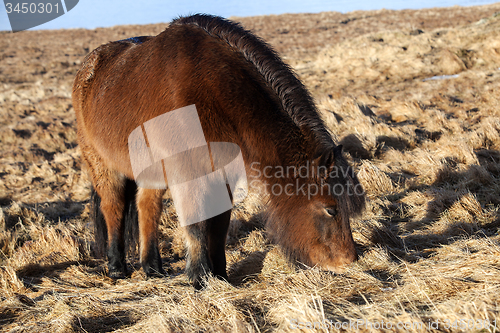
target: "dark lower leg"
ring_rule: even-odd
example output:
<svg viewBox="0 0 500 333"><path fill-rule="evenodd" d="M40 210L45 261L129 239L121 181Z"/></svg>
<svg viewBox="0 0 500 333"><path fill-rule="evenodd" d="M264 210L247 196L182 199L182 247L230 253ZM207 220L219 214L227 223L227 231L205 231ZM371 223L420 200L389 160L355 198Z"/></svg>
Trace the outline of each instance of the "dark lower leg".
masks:
<svg viewBox="0 0 500 333"><path fill-rule="evenodd" d="M186 273L196 289L201 289L203 286L203 278L213 271L213 267L209 259L207 246L206 221L197 223L186 226L186 242L187 252Z"/></svg>
<svg viewBox="0 0 500 333"><path fill-rule="evenodd" d="M213 266L213 272L215 276L223 278L227 280L226 263L225 249L227 233L230 222L231 211L230 210L208 220L207 221L207 228L208 250L210 260Z"/></svg>
<svg viewBox="0 0 500 333"><path fill-rule="evenodd" d="M113 278L124 278L127 274L127 268L125 258L125 253L123 236L123 232L117 232L112 238L108 238L108 249L107 253L108 259L108 266L109 276Z"/></svg>
<svg viewBox="0 0 500 333"><path fill-rule="evenodd" d="M162 266L162 260L159 251L158 247L157 242L149 242L151 243L147 246L147 250L145 255L141 256L141 264L144 271L148 277L161 277L167 275Z"/></svg>

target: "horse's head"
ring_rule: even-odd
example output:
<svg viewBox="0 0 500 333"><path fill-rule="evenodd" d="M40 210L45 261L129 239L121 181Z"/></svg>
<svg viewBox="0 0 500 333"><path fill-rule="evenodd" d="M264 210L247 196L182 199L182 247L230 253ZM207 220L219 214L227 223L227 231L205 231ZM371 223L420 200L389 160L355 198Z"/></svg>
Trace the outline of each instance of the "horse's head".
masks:
<svg viewBox="0 0 500 333"><path fill-rule="evenodd" d="M364 192L352 169L343 157L340 146L335 148L322 151L314 161L306 166L308 171L307 176L304 168L298 170L293 180L294 184L288 186L288 191L284 190L279 196L272 199L269 211L268 228L276 242L280 244L286 253L296 262L340 273L346 266L358 259L350 227L349 219L361 212L364 207Z"/></svg>

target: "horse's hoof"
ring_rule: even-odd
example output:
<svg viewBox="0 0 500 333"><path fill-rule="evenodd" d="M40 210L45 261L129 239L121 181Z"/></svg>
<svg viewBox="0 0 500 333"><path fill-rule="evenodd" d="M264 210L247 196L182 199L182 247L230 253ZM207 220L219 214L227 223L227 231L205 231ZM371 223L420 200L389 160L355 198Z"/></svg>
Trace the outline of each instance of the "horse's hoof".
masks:
<svg viewBox="0 0 500 333"><path fill-rule="evenodd" d="M195 290L199 291L203 290L206 286L206 283L201 279L195 279L192 283L193 286Z"/></svg>
<svg viewBox="0 0 500 333"><path fill-rule="evenodd" d="M160 266L159 268L155 269L151 267L143 267L144 272L145 272L147 277L150 278L161 278L167 276L167 274L164 269Z"/></svg>
<svg viewBox="0 0 500 333"><path fill-rule="evenodd" d="M218 279L229 283L229 278L227 274L228 273L223 273L225 274L217 274L214 276Z"/></svg>
<svg viewBox="0 0 500 333"><path fill-rule="evenodd" d="M128 275L126 269L125 271L121 270L111 270L110 268L108 275L110 278L115 279L125 279L127 276Z"/></svg>

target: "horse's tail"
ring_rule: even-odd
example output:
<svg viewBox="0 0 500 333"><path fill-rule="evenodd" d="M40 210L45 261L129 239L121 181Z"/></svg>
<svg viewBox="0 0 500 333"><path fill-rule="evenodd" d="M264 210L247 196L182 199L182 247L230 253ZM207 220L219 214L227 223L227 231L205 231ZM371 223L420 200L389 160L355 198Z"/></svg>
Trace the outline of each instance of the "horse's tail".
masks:
<svg viewBox="0 0 500 333"><path fill-rule="evenodd" d="M327 147L333 146L333 142L330 134L326 129L323 122L318 113L312 97L291 67L283 62L276 51L267 43L247 30L237 23L215 16L200 14L187 17L181 17L173 21L171 25L192 25L200 27L210 35L226 42L233 48L239 51L248 61L252 63L279 98L283 109L291 118L295 124L305 132L313 131L320 144Z"/></svg>
<svg viewBox="0 0 500 333"><path fill-rule="evenodd" d="M136 202L137 185L134 180L127 179L126 182L124 192L125 190L125 199L124 214L123 218L124 222L124 231L125 249L135 250L138 243L139 236L138 213Z"/></svg>
<svg viewBox="0 0 500 333"><path fill-rule="evenodd" d="M137 243L139 231L138 224L138 213L135 198L137 190L137 184L132 180L127 179L123 190L124 192L125 203L123 213L123 218L125 249L135 249ZM100 207L101 203L101 199L100 197L93 187L91 189L91 218L94 224L95 244L95 255L101 258L105 256L107 249L108 232L105 219Z"/></svg>

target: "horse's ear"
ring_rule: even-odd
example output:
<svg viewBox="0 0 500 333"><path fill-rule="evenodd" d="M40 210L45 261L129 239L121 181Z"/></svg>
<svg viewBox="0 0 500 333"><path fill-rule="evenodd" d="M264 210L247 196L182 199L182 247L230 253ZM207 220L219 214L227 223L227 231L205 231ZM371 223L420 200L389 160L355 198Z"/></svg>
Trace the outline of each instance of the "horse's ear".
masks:
<svg viewBox="0 0 500 333"><path fill-rule="evenodd" d="M328 168L332 166L335 161L336 160L342 157L342 152L343 146L341 145L337 145L339 146L336 146L332 149L327 149L317 153L314 157L313 162L315 165Z"/></svg>
<svg viewBox="0 0 500 333"><path fill-rule="evenodd" d="M323 152L316 155L314 160L314 164L319 167L325 167L327 168L331 166L334 161L336 155L335 154L335 149L328 149L323 151Z"/></svg>
<svg viewBox="0 0 500 333"><path fill-rule="evenodd" d="M333 150L334 158L337 159L342 157L342 152L343 146L341 145L339 145L333 148Z"/></svg>

